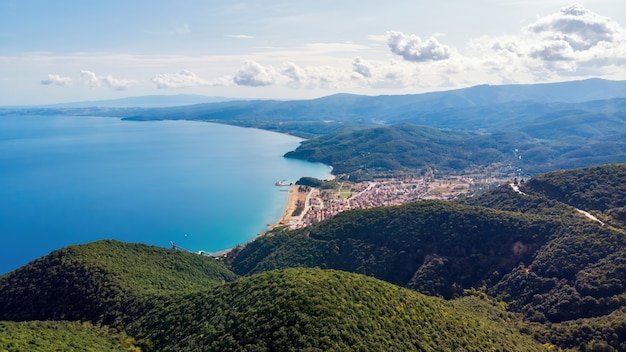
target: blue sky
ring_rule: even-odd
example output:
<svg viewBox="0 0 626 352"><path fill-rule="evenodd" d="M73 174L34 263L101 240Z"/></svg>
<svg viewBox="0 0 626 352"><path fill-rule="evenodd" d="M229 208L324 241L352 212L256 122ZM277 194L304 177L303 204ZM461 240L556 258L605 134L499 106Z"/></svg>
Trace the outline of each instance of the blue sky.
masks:
<svg viewBox="0 0 626 352"><path fill-rule="evenodd" d="M486 84L551 82L595 77L626 80L626 3L622 0L599 0L578 2L552 0L398 1L264 1L126 0L122 1L0 0L0 106L37 104L106 99L155 94L197 94L243 98L299 99L317 97L342 92L373 95L417 93Z"/></svg>

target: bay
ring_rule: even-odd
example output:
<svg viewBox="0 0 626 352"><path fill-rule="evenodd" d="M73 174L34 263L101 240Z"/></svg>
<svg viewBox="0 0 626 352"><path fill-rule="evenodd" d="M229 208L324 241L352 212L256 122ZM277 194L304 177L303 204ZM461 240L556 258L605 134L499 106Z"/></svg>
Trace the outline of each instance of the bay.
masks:
<svg viewBox="0 0 626 352"><path fill-rule="evenodd" d="M0 248L0 276L58 248L103 239L112 239L169 247L171 241L188 250L214 252L248 242L279 219L286 204L287 196L274 182L281 180L292 182L303 176L326 178L330 176L330 168L326 165L282 158L283 154L297 147L302 140L292 136L265 131L210 123L186 121L152 121L144 122L124 121L115 118L58 116L0 116L0 236L3 244Z"/></svg>

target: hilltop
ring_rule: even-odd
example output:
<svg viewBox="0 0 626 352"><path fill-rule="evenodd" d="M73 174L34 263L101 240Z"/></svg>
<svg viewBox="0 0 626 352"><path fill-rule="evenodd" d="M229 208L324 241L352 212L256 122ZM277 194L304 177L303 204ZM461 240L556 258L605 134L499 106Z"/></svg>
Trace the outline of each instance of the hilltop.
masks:
<svg viewBox="0 0 626 352"><path fill-rule="evenodd" d="M367 96L340 94L307 100L240 100L220 101L219 97L209 103L197 103L208 97L186 96L138 97L117 101L89 102L50 107L0 109L0 114L107 116L129 120L185 120L213 122L285 133L308 139L298 149L285 153L287 157L327 163L336 175L344 174L363 179L387 173L432 171L436 174L465 174L486 169L497 169L508 176L527 176L557 170L583 167L601 164L626 162L626 81L589 80L544 84L491 86L487 85L447 91L408 95ZM153 108L140 108L154 102L172 106Z"/></svg>
<svg viewBox="0 0 626 352"><path fill-rule="evenodd" d="M363 348L374 350L436 351L442 348L451 349L495 350L503 347L510 351L541 351L540 344L521 334L514 322L520 318L488 300L473 298L452 302L424 295L375 279L350 273L317 269L294 269L267 272L226 283L235 278L215 259L193 254L113 241L99 241L59 250L0 278L1 316L0 328L5 332L0 344L13 349L35 340L39 349L87 348L97 344L101 350L185 351L201 349L209 351L240 350L357 350ZM92 321L114 327L94 326L88 323L71 323L66 320Z"/></svg>
<svg viewBox="0 0 626 352"><path fill-rule="evenodd" d="M239 280L212 290L155 302L156 308L131 325L130 331L151 341L165 351L179 351L194 350L201 345L205 351L234 351L253 350L266 351L335 350L408 351L473 350L541 351L541 346L528 337L521 335L510 321L515 318L498 307L476 299L452 302L422 295L372 278L343 272L315 269L290 269L263 273ZM490 319L481 313L487 313L494 318Z"/></svg>
<svg viewBox="0 0 626 352"><path fill-rule="evenodd" d="M77 320L111 324L128 312L129 303L147 295L159 295L198 290L234 280L237 276L220 263L211 258L184 252L140 244L129 244L116 241L107 240L62 248L0 277L0 320L24 321L29 320Z"/></svg>

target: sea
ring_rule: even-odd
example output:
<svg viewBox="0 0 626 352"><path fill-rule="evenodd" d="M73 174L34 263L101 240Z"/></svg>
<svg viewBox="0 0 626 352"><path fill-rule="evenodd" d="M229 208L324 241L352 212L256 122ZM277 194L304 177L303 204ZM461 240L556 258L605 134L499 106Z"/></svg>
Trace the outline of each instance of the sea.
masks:
<svg viewBox="0 0 626 352"><path fill-rule="evenodd" d="M277 186L276 182L293 183L304 175L324 179L329 177L331 169L322 164L284 158L283 154L296 148L302 140L293 136L260 130L204 122L182 121L129 121L108 117L52 116L9 116L0 116L0 276L62 247L104 239L109 239L167 247L173 242L178 246L193 251L215 252L247 243L280 218L287 202L288 188Z"/></svg>

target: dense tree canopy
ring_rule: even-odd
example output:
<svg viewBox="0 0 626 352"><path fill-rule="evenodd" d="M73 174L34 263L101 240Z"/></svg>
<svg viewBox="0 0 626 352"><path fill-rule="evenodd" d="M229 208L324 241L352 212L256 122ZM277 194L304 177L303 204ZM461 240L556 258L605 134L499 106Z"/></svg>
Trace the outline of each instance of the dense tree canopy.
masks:
<svg viewBox="0 0 626 352"><path fill-rule="evenodd" d="M116 241L98 241L83 245L72 246L58 250L8 274L0 277L0 320L78 320L111 323L125 311L129 301L148 294L161 294L200 289L220 284L235 279L236 275L214 259L194 254L139 244L129 244Z"/></svg>
<svg viewBox="0 0 626 352"><path fill-rule="evenodd" d="M499 307L475 299L452 303L426 296L368 277L343 272L315 269L288 269L290 270L265 272L211 290L178 297L160 298L153 301L154 307L131 326L130 331L150 341L162 351L318 351L459 351L541 351L541 346L518 332L511 321L514 317L509 315ZM477 307L492 314L493 320L474 312Z"/></svg>

